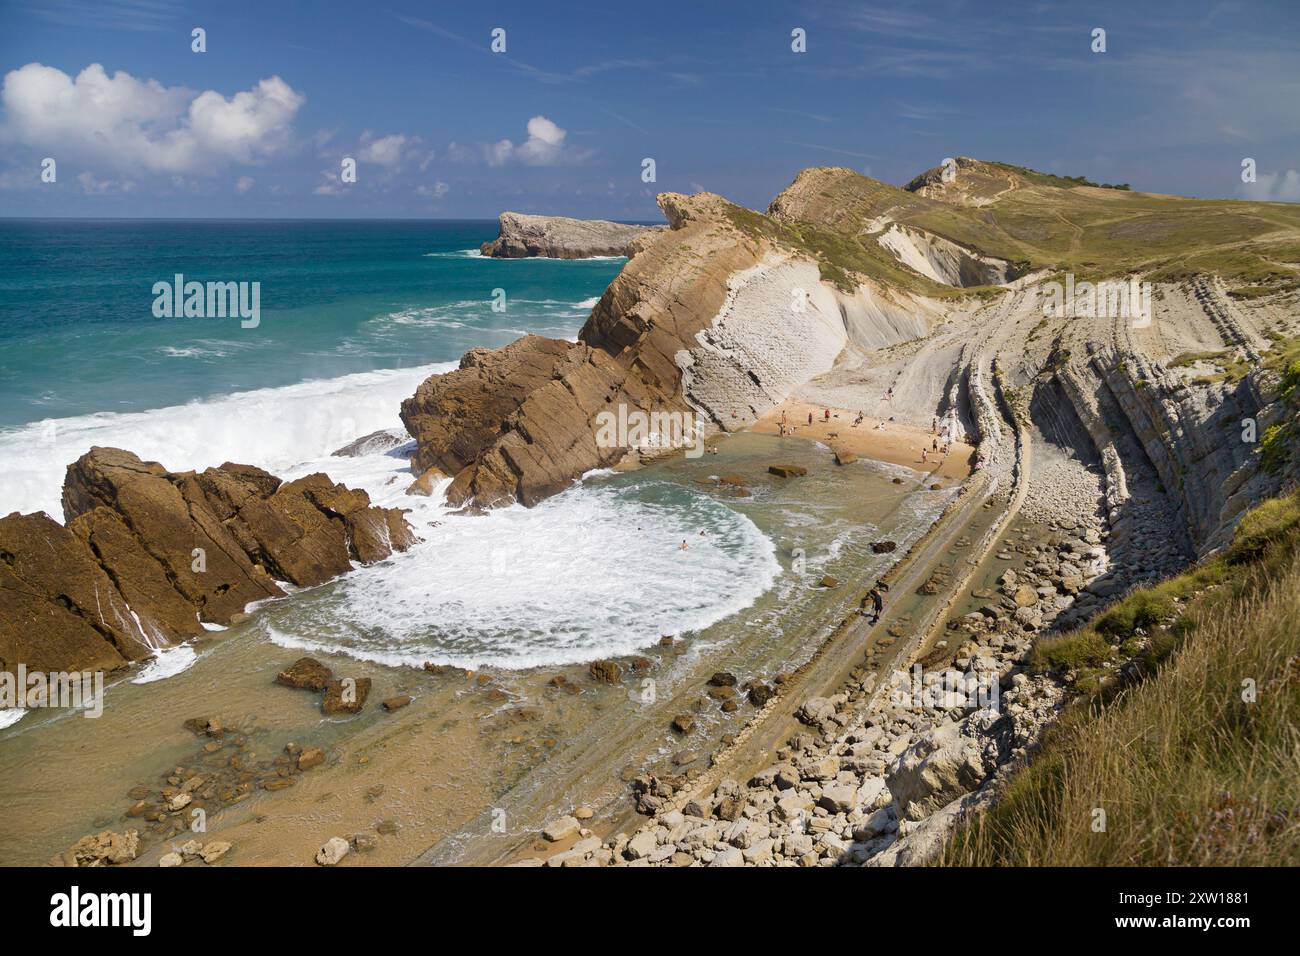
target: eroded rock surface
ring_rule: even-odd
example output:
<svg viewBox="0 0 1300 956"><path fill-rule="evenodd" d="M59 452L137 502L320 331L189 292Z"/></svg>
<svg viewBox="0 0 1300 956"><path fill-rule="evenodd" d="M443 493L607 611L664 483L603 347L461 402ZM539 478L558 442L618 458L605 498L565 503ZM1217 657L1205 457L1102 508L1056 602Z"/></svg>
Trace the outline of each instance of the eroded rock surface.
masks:
<svg viewBox="0 0 1300 956"><path fill-rule="evenodd" d="M638 241L663 228L596 220L585 220L554 216L534 215L506 211L499 216L499 237L481 246L482 255L500 258L540 257L570 259L604 256L633 256L637 250Z"/></svg>
<svg viewBox="0 0 1300 956"><path fill-rule="evenodd" d="M372 563L409 547L416 539L400 510L374 507L364 491L348 489L317 473L288 483L254 466L227 463L204 471L175 473L124 450L96 447L68 467L63 493L65 527L43 514L12 514L0 520L0 669L13 670L20 663L41 671L112 669L151 655L153 649L197 636L204 622L227 625L250 602L284 594L276 580L303 586L317 585L351 569L351 562Z"/></svg>

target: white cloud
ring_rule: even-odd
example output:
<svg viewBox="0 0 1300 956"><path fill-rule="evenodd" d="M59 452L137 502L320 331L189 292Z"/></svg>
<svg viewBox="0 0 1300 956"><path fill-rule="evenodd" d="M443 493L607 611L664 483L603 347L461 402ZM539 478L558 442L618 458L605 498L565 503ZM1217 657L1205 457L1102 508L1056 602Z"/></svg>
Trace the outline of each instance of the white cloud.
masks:
<svg viewBox="0 0 1300 956"><path fill-rule="evenodd" d="M363 160L390 168L397 168L402 161L403 147L407 144L408 140L406 136L399 134L394 134L375 139L370 139L370 133L363 134L359 158Z"/></svg>
<svg viewBox="0 0 1300 956"><path fill-rule="evenodd" d="M252 188L255 183L254 177L246 176L240 176L236 182L235 187L236 191L240 193L246 193Z"/></svg>
<svg viewBox="0 0 1300 956"><path fill-rule="evenodd" d="M448 194L450 190L449 185L442 181L436 181L433 186L422 184L418 186L416 191L418 195L436 201L440 200Z"/></svg>
<svg viewBox="0 0 1300 956"><path fill-rule="evenodd" d="M566 147L565 141L567 132L546 117L539 115L530 119L527 124L528 139L517 147L509 138L484 146L484 156L489 165L500 166L513 161L527 165L546 166L570 164L583 161L590 155L590 151ZM456 148L453 143L448 152L455 152Z"/></svg>
<svg viewBox="0 0 1300 956"><path fill-rule="evenodd" d="M1284 173L1258 173L1256 183L1243 184L1242 191L1247 198L1259 201L1284 201L1295 202L1300 201L1300 172L1291 168Z"/></svg>
<svg viewBox="0 0 1300 956"><path fill-rule="evenodd" d="M228 98L212 90L197 93L181 87L165 87L154 80L140 80L121 70L110 76L99 63L89 65L74 78L59 69L33 62L6 74L0 96L4 109L0 138L56 156L70 154L105 163L121 171L208 175L231 163L254 164L282 151L289 143L292 119L306 99L276 75Z"/></svg>

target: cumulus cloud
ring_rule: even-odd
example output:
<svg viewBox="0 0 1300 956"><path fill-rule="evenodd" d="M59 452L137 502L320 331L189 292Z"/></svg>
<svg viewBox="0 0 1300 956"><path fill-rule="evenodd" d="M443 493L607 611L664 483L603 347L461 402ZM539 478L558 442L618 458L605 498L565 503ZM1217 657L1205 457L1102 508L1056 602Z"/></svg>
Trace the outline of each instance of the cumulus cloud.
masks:
<svg viewBox="0 0 1300 956"><path fill-rule="evenodd" d="M306 99L276 75L228 98L213 90L197 93L181 87L166 87L154 80L140 80L121 70L109 75L100 63L90 64L74 78L58 69L33 62L6 74L0 92L4 113L0 137L9 142L39 149L52 156L67 153L110 165L119 171L182 174L209 174L233 163L255 164L282 151L289 144L292 120Z"/></svg>
<svg viewBox="0 0 1300 956"><path fill-rule="evenodd" d="M254 177L246 176L240 176L235 184L235 188L238 193L246 193L252 188L255 183Z"/></svg>
<svg viewBox="0 0 1300 956"><path fill-rule="evenodd" d="M548 118L539 115L530 119L527 124L527 139L517 146L511 139L504 139L483 148L484 157L490 166L500 166L512 162L518 162L526 165L543 166L563 165L581 162L590 155L590 151L578 149L566 145L567 132ZM449 153L460 149L453 143Z"/></svg>
<svg viewBox="0 0 1300 956"><path fill-rule="evenodd" d="M401 164L404 148L409 140L406 136L399 134L394 134L375 139L367 133L362 136L362 143L359 152L359 159L389 168L396 168Z"/></svg>
<svg viewBox="0 0 1300 956"><path fill-rule="evenodd" d="M1300 201L1300 172L1291 168L1284 173L1259 173L1255 183L1243 184L1242 191L1250 199L1261 201L1282 201L1295 202Z"/></svg>

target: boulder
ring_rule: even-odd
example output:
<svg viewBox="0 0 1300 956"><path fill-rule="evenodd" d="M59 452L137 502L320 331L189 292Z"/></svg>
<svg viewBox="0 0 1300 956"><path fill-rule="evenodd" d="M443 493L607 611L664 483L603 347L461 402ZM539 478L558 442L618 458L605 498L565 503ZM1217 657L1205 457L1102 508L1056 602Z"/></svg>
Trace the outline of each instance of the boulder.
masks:
<svg viewBox="0 0 1300 956"><path fill-rule="evenodd" d="M315 862L322 866L335 866L349 853L351 848L349 843L345 838L335 836L329 839L320 849L315 856Z"/></svg>
<svg viewBox="0 0 1300 956"><path fill-rule="evenodd" d="M322 703L322 712L327 715L348 714L356 714L362 710L371 687L371 679L367 677L347 678L333 680L327 685Z"/></svg>
<svg viewBox="0 0 1300 956"><path fill-rule="evenodd" d="M131 862L137 857L139 849L139 831L129 830L123 833L104 831L98 834L84 837L74 844L70 852L77 866L119 865Z"/></svg>
<svg viewBox="0 0 1300 956"><path fill-rule="evenodd" d="M887 785L906 820L920 820L964 794L978 787L987 774L982 748L975 740L962 736L957 723L947 722L921 738L900 755L890 768L887 778Z"/></svg>
<svg viewBox="0 0 1300 956"><path fill-rule="evenodd" d="M582 824L572 815L565 815L547 825L542 832L543 837L550 842L558 842L578 833Z"/></svg>
<svg viewBox="0 0 1300 956"><path fill-rule="evenodd" d="M897 549L897 542L890 540L883 540L881 541L872 542L871 547L874 554L891 553Z"/></svg>
<svg viewBox="0 0 1300 956"><path fill-rule="evenodd" d="M593 661L589 666L589 674L593 680L603 683L618 683L622 677L622 668L617 662L605 660Z"/></svg>
<svg viewBox="0 0 1300 956"><path fill-rule="evenodd" d="M789 478L806 476L808 471L806 467L795 465L778 465L770 465L767 471L771 474L781 478Z"/></svg>
<svg viewBox="0 0 1300 956"><path fill-rule="evenodd" d="M286 686L318 692L325 690L333 676L332 671L327 667L311 657L302 657L277 675L275 682Z"/></svg>

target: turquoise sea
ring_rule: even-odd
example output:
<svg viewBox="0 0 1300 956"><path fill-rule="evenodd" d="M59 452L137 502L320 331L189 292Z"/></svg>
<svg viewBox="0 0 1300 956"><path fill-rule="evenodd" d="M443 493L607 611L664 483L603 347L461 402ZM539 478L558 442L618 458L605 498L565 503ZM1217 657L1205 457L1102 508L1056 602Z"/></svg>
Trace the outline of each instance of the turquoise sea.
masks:
<svg viewBox="0 0 1300 956"><path fill-rule="evenodd" d="M396 369L457 360L469 347L503 345L527 331L558 337L575 337L595 298L618 272L623 260L497 261L477 256L478 245L496 236L495 221L144 221L0 220L0 428L97 412L136 411L237 392L379 369ZM243 329L235 318L154 318L152 286L179 273L187 280L260 282L261 321L257 328ZM492 312L492 289L504 288L506 311Z"/></svg>

